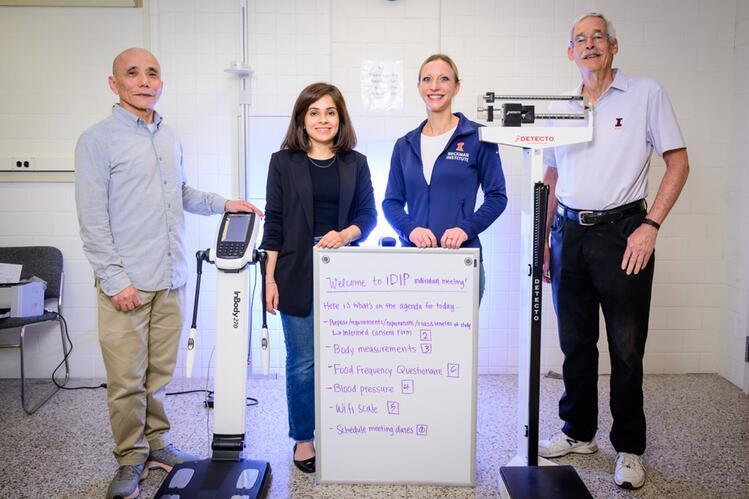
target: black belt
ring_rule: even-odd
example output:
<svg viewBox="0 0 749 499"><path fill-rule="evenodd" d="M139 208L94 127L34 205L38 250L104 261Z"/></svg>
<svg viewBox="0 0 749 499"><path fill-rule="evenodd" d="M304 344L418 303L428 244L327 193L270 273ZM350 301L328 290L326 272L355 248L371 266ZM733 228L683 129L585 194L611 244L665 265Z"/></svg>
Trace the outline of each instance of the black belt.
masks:
<svg viewBox="0 0 749 499"><path fill-rule="evenodd" d="M583 226L591 226L606 223L614 222L628 216L646 211L647 207L647 202L644 199L608 210L597 211L587 210L576 210L565 206L559 202L557 206L557 214L575 222Z"/></svg>

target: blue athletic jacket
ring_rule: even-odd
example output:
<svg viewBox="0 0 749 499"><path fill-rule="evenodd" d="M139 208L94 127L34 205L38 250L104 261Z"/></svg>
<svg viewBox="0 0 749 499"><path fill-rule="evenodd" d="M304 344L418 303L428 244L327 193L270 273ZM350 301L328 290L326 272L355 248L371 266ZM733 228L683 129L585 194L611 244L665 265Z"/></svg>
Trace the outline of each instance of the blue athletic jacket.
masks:
<svg viewBox="0 0 749 499"><path fill-rule="evenodd" d="M497 145L479 141L478 134L478 124L469 120L461 113L454 113L459 119L458 125L446 148L436 159L430 185L424 178L421 156L420 135L426 121L397 141L393 151L387 187L382 206L385 217L398 234L404 246L414 246L407 238L415 227L424 227L430 229L437 239L438 246L445 229L460 227L469 237L462 247L481 247L478 235L492 224L504 210L507 204L505 182ZM484 191L484 203L474 212L479 185Z"/></svg>

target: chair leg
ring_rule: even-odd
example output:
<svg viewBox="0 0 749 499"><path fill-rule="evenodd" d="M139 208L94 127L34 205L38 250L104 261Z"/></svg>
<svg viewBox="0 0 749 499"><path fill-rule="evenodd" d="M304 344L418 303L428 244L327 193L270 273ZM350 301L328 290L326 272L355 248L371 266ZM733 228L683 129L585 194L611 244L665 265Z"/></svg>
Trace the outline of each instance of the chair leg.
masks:
<svg viewBox="0 0 749 499"><path fill-rule="evenodd" d="M60 327L60 331L62 344L63 357L65 366L65 375L64 380L60 384L61 386L65 386L69 379L70 374L69 367L68 356L69 354L66 341L66 327L64 321L58 317L57 321ZM54 371L51 375L54 376Z"/></svg>
<svg viewBox="0 0 749 499"><path fill-rule="evenodd" d="M21 378L21 395L22 407L25 412L30 415L34 413L54 395L60 388L53 384L53 390L44 398L37 403L30 407L27 402L26 391L26 384L24 358L24 341L25 331L27 326L21 326L19 348L20 356ZM66 382L68 377L67 366L67 362L66 365Z"/></svg>
<svg viewBox="0 0 749 499"><path fill-rule="evenodd" d="M24 355L24 338L26 326L23 326L20 331L19 340L20 369L21 373L21 396L22 406L24 410L27 414L31 414L26 406L25 385Z"/></svg>

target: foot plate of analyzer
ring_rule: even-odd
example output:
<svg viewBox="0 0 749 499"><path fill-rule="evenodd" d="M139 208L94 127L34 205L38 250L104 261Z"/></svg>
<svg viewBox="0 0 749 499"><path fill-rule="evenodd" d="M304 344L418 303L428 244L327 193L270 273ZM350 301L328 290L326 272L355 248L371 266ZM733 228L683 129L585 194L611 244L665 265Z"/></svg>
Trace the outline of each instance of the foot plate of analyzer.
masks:
<svg viewBox="0 0 749 499"><path fill-rule="evenodd" d="M238 461L214 461L210 459L205 460L185 463L175 466L168 475L155 495L155 499L253 499L266 497L272 476L269 462L243 459Z"/></svg>

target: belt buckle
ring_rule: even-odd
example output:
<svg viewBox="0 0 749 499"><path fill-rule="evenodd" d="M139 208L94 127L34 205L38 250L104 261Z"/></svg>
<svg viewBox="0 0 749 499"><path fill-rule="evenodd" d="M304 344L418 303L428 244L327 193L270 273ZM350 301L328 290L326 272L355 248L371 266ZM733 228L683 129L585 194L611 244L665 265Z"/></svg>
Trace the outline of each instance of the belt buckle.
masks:
<svg viewBox="0 0 749 499"><path fill-rule="evenodd" d="M591 215L595 212L587 210L577 211L577 216L579 225L584 226L591 226L595 225L594 223L590 223L586 222L583 221L583 216L591 214Z"/></svg>

